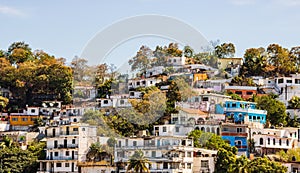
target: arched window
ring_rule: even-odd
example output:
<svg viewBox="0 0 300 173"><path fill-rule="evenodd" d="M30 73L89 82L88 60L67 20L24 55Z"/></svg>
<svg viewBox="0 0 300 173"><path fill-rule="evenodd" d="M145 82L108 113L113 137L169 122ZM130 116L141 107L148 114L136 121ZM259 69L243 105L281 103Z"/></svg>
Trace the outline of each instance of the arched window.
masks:
<svg viewBox="0 0 300 173"><path fill-rule="evenodd" d="M275 137L273 140L273 145L275 145L276 141Z"/></svg>
<svg viewBox="0 0 300 173"><path fill-rule="evenodd" d="M280 146L282 142L280 138L279 140L279 144Z"/></svg>
<svg viewBox="0 0 300 173"><path fill-rule="evenodd" d="M286 145L289 146L289 140L287 138L286 143Z"/></svg>
<svg viewBox="0 0 300 173"><path fill-rule="evenodd" d="M270 145L270 138L268 138L268 139L267 142L268 140L268 145Z"/></svg>
<svg viewBox="0 0 300 173"><path fill-rule="evenodd" d="M206 129L206 132L210 132L210 128L208 126Z"/></svg>
<svg viewBox="0 0 300 173"><path fill-rule="evenodd" d="M213 126L211 129L212 134L213 133L215 133L215 128Z"/></svg>
<svg viewBox="0 0 300 173"><path fill-rule="evenodd" d="M205 128L203 127L201 127L201 131L205 132Z"/></svg>
<svg viewBox="0 0 300 173"><path fill-rule="evenodd" d="M195 130L199 130L199 127L196 127Z"/></svg>
<svg viewBox="0 0 300 173"><path fill-rule="evenodd" d="M260 145L263 145L263 138L260 138Z"/></svg>
<svg viewBox="0 0 300 173"><path fill-rule="evenodd" d="M257 132L253 132L253 135L257 134L255 133Z"/></svg>

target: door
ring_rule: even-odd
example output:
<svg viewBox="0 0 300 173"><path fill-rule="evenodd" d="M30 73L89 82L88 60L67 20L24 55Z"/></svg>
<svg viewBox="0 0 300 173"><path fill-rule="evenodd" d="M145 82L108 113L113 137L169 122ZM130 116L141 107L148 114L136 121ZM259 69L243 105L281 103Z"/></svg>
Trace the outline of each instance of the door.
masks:
<svg viewBox="0 0 300 173"><path fill-rule="evenodd" d="M58 141L55 140L54 143L54 148L58 148Z"/></svg>
<svg viewBox="0 0 300 173"><path fill-rule="evenodd" d="M66 135L69 135L69 127L66 127Z"/></svg>
<svg viewBox="0 0 300 173"><path fill-rule="evenodd" d="M67 148L67 139L64 139L64 148Z"/></svg>
<svg viewBox="0 0 300 173"><path fill-rule="evenodd" d="M72 162L71 172L74 172L74 168L75 166L74 162Z"/></svg>
<svg viewBox="0 0 300 173"><path fill-rule="evenodd" d="M53 137L55 137L56 130L53 128L52 133L53 133Z"/></svg>
<svg viewBox="0 0 300 173"><path fill-rule="evenodd" d="M75 152L73 150L72 152L72 160L74 160L75 156Z"/></svg>

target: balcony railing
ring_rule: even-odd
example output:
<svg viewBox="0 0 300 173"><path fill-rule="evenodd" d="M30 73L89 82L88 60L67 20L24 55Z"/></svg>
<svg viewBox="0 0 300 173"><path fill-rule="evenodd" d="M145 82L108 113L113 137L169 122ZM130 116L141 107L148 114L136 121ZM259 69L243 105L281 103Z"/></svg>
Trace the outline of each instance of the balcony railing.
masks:
<svg viewBox="0 0 300 173"><path fill-rule="evenodd" d="M79 132L77 131L73 132L75 131L71 132L62 131L61 130L60 135L79 135Z"/></svg>
<svg viewBox="0 0 300 173"><path fill-rule="evenodd" d="M225 131L221 133L223 137L224 136L239 136L246 137L249 135L247 133L243 133L231 132Z"/></svg>
<svg viewBox="0 0 300 173"><path fill-rule="evenodd" d="M78 156L73 156L75 157L69 156L58 156L52 157L48 156L47 158L46 156L46 160L77 160L78 158Z"/></svg>

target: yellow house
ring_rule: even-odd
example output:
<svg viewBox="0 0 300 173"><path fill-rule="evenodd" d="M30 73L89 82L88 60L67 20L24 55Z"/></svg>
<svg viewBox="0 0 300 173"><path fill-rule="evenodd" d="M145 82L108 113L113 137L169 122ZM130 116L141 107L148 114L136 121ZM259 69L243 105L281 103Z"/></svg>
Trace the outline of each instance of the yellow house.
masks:
<svg viewBox="0 0 300 173"><path fill-rule="evenodd" d="M206 80L208 77L206 73L197 73L193 74L194 78L193 76L193 81L195 81Z"/></svg>

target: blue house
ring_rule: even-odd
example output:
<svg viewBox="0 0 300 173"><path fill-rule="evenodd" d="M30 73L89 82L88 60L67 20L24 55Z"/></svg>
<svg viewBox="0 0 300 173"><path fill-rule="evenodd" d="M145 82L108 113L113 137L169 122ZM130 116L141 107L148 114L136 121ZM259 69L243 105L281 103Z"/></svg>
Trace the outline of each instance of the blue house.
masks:
<svg viewBox="0 0 300 173"><path fill-rule="evenodd" d="M267 123L266 122L266 119L267 111L263 110L256 109L256 103L244 101L229 100L231 101L226 101L224 105L224 114L225 114L227 119L229 119L233 120L234 123L243 123L246 121L253 122L257 122L263 124Z"/></svg>
<svg viewBox="0 0 300 173"><path fill-rule="evenodd" d="M222 139L224 140L232 146L233 146L237 147L238 151L238 155L243 155L248 156L248 144L247 140L248 138L247 127L249 127L245 124L226 123L223 123L222 126L222 131L221 136L222 134Z"/></svg>

